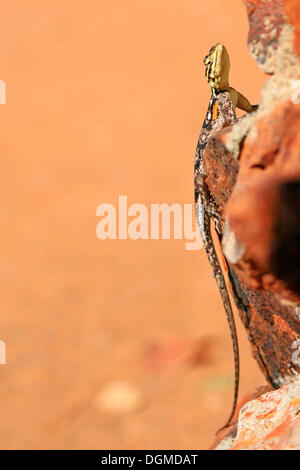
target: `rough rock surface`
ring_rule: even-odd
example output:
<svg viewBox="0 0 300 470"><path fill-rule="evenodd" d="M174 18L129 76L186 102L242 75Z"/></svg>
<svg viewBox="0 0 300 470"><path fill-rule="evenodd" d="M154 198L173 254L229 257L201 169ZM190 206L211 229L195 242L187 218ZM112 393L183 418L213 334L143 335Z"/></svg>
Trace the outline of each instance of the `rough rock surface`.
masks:
<svg viewBox="0 0 300 470"><path fill-rule="evenodd" d="M300 362L297 355L300 344L300 197L300 99L300 9L298 0L246 0L250 28L249 33L249 49L263 71L271 76L262 91L258 110L240 119L233 127L223 130L210 141L205 153L205 166L209 176L207 182L218 204L224 221L222 246L229 265L229 272L234 297L253 348L253 354L271 385L277 388L293 379L300 371Z"/></svg>
<svg viewBox="0 0 300 470"><path fill-rule="evenodd" d="M241 408L237 425L233 426L222 440L215 448L217 450L293 450L300 449L300 378L295 379L297 380L283 386L278 390L269 392L262 395L258 398L248 402Z"/></svg>

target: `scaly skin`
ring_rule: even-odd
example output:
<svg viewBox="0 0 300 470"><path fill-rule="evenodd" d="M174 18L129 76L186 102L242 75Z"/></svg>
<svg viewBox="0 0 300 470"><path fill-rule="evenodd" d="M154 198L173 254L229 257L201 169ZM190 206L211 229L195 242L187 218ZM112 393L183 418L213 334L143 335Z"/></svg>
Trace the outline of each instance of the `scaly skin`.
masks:
<svg viewBox="0 0 300 470"><path fill-rule="evenodd" d="M216 44L205 58L205 76L211 88L211 98L198 142L195 158L194 172L196 212L197 222L210 264L220 292L231 334L234 357L235 377L234 398L231 413L226 423L219 431L229 426L236 410L239 386L239 350L235 322L229 295L221 267L215 249L211 233L210 222L213 218L218 236L221 240L221 233L220 216L215 202L207 186L204 162L204 152L210 138L217 132L225 127L233 125L236 121L236 106L247 112L253 112L257 107L251 105L245 97L233 88L229 87L229 78L230 62L228 53L224 45Z"/></svg>

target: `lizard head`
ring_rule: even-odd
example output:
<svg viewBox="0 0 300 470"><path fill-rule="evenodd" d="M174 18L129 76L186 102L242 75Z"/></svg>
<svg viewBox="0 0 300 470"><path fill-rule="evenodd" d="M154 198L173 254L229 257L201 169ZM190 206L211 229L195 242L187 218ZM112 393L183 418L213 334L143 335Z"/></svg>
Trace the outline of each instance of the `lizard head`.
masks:
<svg viewBox="0 0 300 470"><path fill-rule="evenodd" d="M229 79L230 61L228 53L226 47L219 43L211 48L208 54L204 59L206 80L207 80L213 91L218 92L227 90L229 86Z"/></svg>

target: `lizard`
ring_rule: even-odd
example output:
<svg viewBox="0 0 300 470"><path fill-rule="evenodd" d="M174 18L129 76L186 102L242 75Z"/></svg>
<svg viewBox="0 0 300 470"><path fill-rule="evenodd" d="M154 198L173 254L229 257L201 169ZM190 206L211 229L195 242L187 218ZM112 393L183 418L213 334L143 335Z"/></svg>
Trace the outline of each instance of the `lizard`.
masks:
<svg viewBox="0 0 300 470"><path fill-rule="evenodd" d="M236 112L236 107L248 113L256 110L258 106L252 106L246 97L233 88L229 86L230 59L226 47L218 42L210 50L204 59L205 69L205 76L211 88L211 96L206 115L199 138L196 151L194 166L194 190L197 222L204 247L220 292L231 335L234 358L235 376L234 396L231 413L226 423L218 432L230 425L236 409L238 396L240 368L238 340L233 312L229 295L225 280L216 252L211 232L211 219L213 220L218 237L222 239L221 219L217 205L206 183L207 176L205 171L204 154L209 139L223 128L231 126L237 121Z"/></svg>

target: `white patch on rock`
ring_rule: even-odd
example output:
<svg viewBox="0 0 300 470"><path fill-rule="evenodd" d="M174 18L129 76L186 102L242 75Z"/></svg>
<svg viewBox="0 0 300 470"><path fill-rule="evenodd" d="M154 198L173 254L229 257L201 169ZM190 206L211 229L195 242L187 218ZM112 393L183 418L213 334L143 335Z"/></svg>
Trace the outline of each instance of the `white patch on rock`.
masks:
<svg viewBox="0 0 300 470"><path fill-rule="evenodd" d="M241 259L245 252L245 248L238 240L234 232L231 228L229 224L228 218L225 219L224 227L222 243L223 251L225 256L230 263L234 264L238 263L240 259Z"/></svg>

